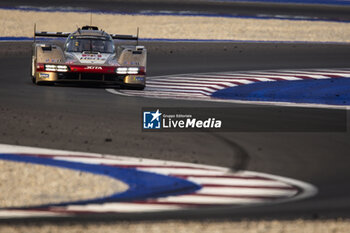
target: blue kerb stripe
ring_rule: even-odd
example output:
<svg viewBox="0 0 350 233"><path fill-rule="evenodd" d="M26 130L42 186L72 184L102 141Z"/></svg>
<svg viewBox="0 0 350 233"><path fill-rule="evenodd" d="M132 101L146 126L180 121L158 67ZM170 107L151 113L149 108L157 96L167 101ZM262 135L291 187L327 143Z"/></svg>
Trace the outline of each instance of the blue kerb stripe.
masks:
<svg viewBox="0 0 350 233"><path fill-rule="evenodd" d="M350 78L344 78L317 79L307 80L286 81L264 82L259 82L231 87L216 91L212 95L212 97L222 99L229 99L249 101L259 101L282 102L304 103L317 104L340 105L350 105Z"/></svg>
<svg viewBox="0 0 350 233"><path fill-rule="evenodd" d="M139 171L133 168L125 168L108 166L56 160L49 158L43 158L17 154L0 154L0 159L21 162L52 166L64 168L101 175L109 176L115 179L120 180L129 185L129 189L121 193L116 193L110 196L87 200L76 201L72 202L56 203L38 206L32 206L29 208L43 208L51 206L81 205L86 204L112 202L123 202L128 201L143 200L147 198L154 198L193 193L201 188L201 186L186 180L174 177L152 173L150 172ZM22 208L13 208L16 209L24 209Z"/></svg>
<svg viewBox="0 0 350 233"><path fill-rule="evenodd" d="M270 3L280 3L299 4L309 4L316 5L314 4L329 5L342 5L340 6L346 5L350 5L350 1L344 0L215 0L213 1L220 2L251 2Z"/></svg>
<svg viewBox="0 0 350 233"><path fill-rule="evenodd" d="M35 11L38 12L68 12L85 13L108 14L133 15L156 16L182 16L205 17L213 17L232 18L255 19L272 19L304 21L317 21L340 22L350 22L350 20L325 19L322 19L304 16L300 17L301 16L277 15L263 15L249 16L245 16L226 14L196 13L198 12L154 12L144 13L140 12L136 13L123 12L119 11L113 11L93 10L89 9L69 8L68 9L62 8L57 8L33 7L27 6L29 7L0 7L0 9L9 10Z"/></svg>
<svg viewBox="0 0 350 233"><path fill-rule="evenodd" d="M33 41L34 39L33 37L0 37L0 41ZM41 37L36 39L38 41L36 42L45 41L62 40L66 40L66 38L43 38Z"/></svg>
<svg viewBox="0 0 350 233"><path fill-rule="evenodd" d="M33 41L33 38L29 37L0 37L0 41L24 41L29 40Z"/></svg>

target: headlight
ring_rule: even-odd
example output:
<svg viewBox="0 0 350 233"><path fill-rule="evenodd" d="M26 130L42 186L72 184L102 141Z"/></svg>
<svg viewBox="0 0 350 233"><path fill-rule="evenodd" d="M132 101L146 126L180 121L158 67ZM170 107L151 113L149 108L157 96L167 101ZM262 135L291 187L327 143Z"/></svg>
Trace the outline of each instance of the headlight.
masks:
<svg viewBox="0 0 350 233"><path fill-rule="evenodd" d="M124 67L119 67L116 69L116 73L119 74L138 74L139 70L139 68L137 67L128 67L130 68Z"/></svg>
<svg viewBox="0 0 350 233"><path fill-rule="evenodd" d="M127 68L125 67L119 67L116 69L116 73L119 74L127 74Z"/></svg>
<svg viewBox="0 0 350 233"><path fill-rule="evenodd" d="M128 68L128 74L138 74L139 68L137 67L132 67Z"/></svg>
<svg viewBox="0 0 350 233"><path fill-rule="evenodd" d="M56 65L45 65L45 70L48 71L56 71L57 67L56 69Z"/></svg>
<svg viewBox="0 0 350 233"><path fill-rule="evenodd" d="M68 70L68 66L64 65L51 65L47 64L46 66L45 64L45 71L52 71L63 72L67 72Z"/></svg>

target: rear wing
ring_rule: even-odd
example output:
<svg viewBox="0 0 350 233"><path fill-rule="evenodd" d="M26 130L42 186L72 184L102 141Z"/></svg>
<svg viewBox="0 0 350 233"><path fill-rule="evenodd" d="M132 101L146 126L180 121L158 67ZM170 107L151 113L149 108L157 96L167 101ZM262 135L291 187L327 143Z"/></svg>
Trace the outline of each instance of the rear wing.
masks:
<svg viewBox="0 0 350 233"><path fill-rule="evenodd" d="M68 32L52 32L40 31L36 31L34 35L36 36L34 37L67 37L72 33ZM130 35L129 35L111 34L110 35L113 39L126 40L138 40L138 36Z"/></svg>
<svg viewBox="0 0 350 233"><path fill-rule="evenodd" d="M138 40L138 36L128 35L127 35L111 34L110 35L113 39L126 40Z"/></svg>
<svg viewBox="0 0 350 233"><path fill-rule="evenodd" d="M33 36L34 42L36 41L36 37L67 37L72 33L68 32L52 32L40 31L36 31L36 24L34 24L34 38Z"/></svg>
<svg viewBox="0 0 350 233"><path fill-rule="evenodd" d="M34 36L36 36L33 38L38 37L67 37L72 33L68 32L51 32L41 31L37 31L39 32L35 32Z"/></svg>
<svg viewBox="0 0 350 233"><path fill-rule="evenodd" d="M34 43L36 39L36 37L67 37L72 33L70 32L52 32L40 31L36 31L36 24L34 24ZM136 40L138 45L139 32L139 28L137 28L137 34L136 36L132 35L125 35L115 34L111 34L109 35L113 38L111 39L124 40ZM81 28L83 29L98 30L98 28L94 26L85 26ZM79 28L78 30L80 30Z"/></svg>
<svg viewBox="0 0 350 233"><path fill-rule="evenodd" d="M110 34L110 35L113 39L124 40L135 40L137 41L137 45L138 45L139 33L139 28L137 28L137 34L136 36L132 35L124 35L114 34Z"/></svg>

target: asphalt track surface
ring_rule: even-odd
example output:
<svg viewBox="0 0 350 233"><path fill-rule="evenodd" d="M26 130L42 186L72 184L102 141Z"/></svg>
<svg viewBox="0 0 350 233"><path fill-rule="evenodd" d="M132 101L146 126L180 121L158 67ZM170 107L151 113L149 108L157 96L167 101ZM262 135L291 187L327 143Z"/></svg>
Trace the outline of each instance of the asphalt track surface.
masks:
<svg viewBox="0 0 350 233"><path fill-rule="evenodd" d="M318 195L313 198L296 202L262 207L212 209L200 212L184 212L175 216L171 214L128 216L128 219L148 218L152 219L175 218L266 218L289 218L302 217L307 218L347 216L350 212L350 189L348 183L350 178L349 133L289 133L285 132L263 133L147 133L141 131L141 107L225 107L232 108L246 106L237 104L174 100L154 99L113 95L105 91L104 87L48 86L36 86L31 83L29 75L31 43L27 42L12 43L2 42L0 46L0 143L112 154L209 164L269 173L301 180L315 185L319 190ZM149 51L148 72L149 76L182 73L264 69L321 68L349 67L350 49L349 45L323 44L223 43L168 43L144 42ZM239 120L246 125L243 111L233 118ZM298 115L303 109L294 107L292 112ZM262 110L260 117L268 117L268 110Z"/></svg>
<svg viewBox="0 0 350 233"><path fill-rule="evenodd" d="M115 12L133 13L176 14L191 14L214 15L246 17L260 17L284 18L317 20L350 21L350 6L344 5L333 5L301 4L250 2L221 2L202 0L98 0L58 0L54 1L32 0L29 2L25 0L1 0L0 7L17 7L21 6L34 7L40 7L53 10L59 8L72 10L83 10Z"/></svg>

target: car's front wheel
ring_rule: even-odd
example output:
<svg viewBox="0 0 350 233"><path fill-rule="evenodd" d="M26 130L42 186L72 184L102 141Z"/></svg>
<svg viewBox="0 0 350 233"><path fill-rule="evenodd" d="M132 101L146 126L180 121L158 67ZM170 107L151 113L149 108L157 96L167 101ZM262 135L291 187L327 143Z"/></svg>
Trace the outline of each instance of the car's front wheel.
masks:
<svg viewBox="0 0 350 233"><path fill-rule="evenodd" d="M34 84L36 84L36 71L35 73L36 68L35 70L36 66L34 56L32 56L32 59L30 73L31 79Z"/></svg>

